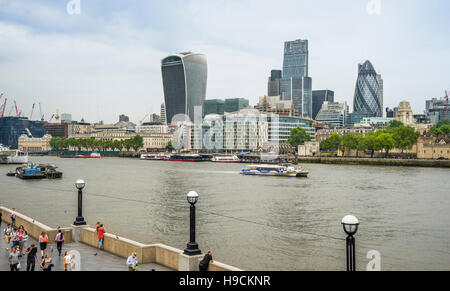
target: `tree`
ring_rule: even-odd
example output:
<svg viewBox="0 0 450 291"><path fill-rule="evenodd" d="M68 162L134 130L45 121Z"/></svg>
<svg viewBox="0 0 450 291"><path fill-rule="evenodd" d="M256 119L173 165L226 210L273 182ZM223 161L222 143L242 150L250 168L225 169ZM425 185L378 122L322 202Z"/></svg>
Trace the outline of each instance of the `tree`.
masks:
<svg viewBox="0 0 450 291"><path fill-rule="evenodd" d="M364 141L365 149L369 150L371 153L371 159L372 157L373 159L376 148L377 133L372 131L371 130L368 135L364 137Z"/></svg>
<svg viewBox="0 0 450 291"><path fill-rule="evenodd" d="M167 150L171 152L172 151L175 149L172 143L172 141L169 141L166 147Z"/></svg>
<svg viewBox="0 0 450 291"><path fill-rule="evenodd" d="M365 136L361 134L356 136L357 145L356 150L356 156L359 157L359 152L361 151L365 151L366 147L367 149L366 139L365 141Z"/></svg>
<svg viewBox="0 0 450 291"><path fill-rule="evenodd" d="M122 144L120 140L114 140L112 143L112 149L114 150L118 150L119 152L122 148Z"/></svg>
<svg viewBox="0 0 450 291"><path fill-rule="evenodd" d="M305 142L310 141L311 141L311 139L309 135L304 128L303 128L297 127L299 128L293 128L291 131L290 136L287 142L293 147L297 148L299 145L303 145Z"/></svg>
<svg viewBox="0 0 450 291"><path fill-rule="evenodd" d="M123 140L124 149L125 148L127 149L127 151L131 151L130 150L132 147L132 140L130 139L127 139Z"/></svg>
<svg viewBox="0 0 450 291"><path fill-rule="evenodd" d="M393 138L395 142L395 147L402 150L402 154L405 150L409 149L412 149L413 144L416 142L420 135L420 133L415 131L415 129L411 127L402 125L401 126L393 128L392 128L387 132L391 133Z"/></svg>
<svg viewBox="0 0 450 291"><path fill-rule="evenodd" d="M136 136L132 138L132 147L136 152L141 148L144 146L143 139L143 137L139 135L136 135Z"/></svg>
<svg viewBox="0 0 450 291"><path fill-rule="evenodd" d="M381 132L377 137L375 143L375 149L378 150L385 150L385 157L388 157L389 151L395 147L395 141L391 133L385 132Z"/></svg>
<svg viewBox="0 0 450 291"><path fill-rule="evenodd" d="M345 134L342 140L342 148L343 156L345 156L345 152L348 150L356 150L358 147L358 141L356 136L352 134Z"/></svg>
<svg viewBox="0 0 450 291"><path fill-rule="evenodd" d="M440 128L445 125L450 125L450 120L448 119L441 119L436 126L438 128Z"/></svg>
<svg viewBox="0 0 450 291"><path fill-rule="evenodd" d="M334 132L330 137L321 143L321 149L326 150L333 151L337 151L340 147L342 142L342 138L338 133Z"/></svg>
<svg viewBox="0 0 450 291"><path fill-rule="evenodd" d="M444 124L446 125L441 126L440 129L441 133L446 135L450 135L450 125Z"/></svg>
<svg viewBox="0 0 450 291"><path fill-rule="evenodd" d="M389 129L391 129L403 126L405 125L401 122L396 120L392 120L389 125L388 128Z"/></svg>

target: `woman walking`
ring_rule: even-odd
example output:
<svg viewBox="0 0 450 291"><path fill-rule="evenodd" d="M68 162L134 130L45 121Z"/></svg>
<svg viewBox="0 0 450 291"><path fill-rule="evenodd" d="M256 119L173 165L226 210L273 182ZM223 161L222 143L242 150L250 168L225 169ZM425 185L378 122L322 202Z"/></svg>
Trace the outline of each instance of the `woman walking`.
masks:
<svg viewBox="0 0 450 291"><path fill-rule="evenodd" d="M45 271L51 271L51 268L54 266L52 260L50 256L50 254L46 254L45 258L42 260L40 265L44 272Z"/></svg>
<svg viewBox="0 0 450 291"><path fill-rule="evenodd" d="M59 229L57 234L55 240L57 244L57 248L59 256L61 256L61 253L64 242L64 236L63 232Z"/></svg>
<svg viewBox="0 0 450 291"><path fill-rule="evenodd" d="M68 250L66 250L64 256L64 271L71 271L71 270L73 266L73 259Z"/></svg>
<svg viewBox="0 0 450 291"><path fill-rule="evenodd" d="M45 258L44 257L45 252L48 242L48 237L45 232L42 232L39 238L39 241L41 253L41 259Z"/></svg>

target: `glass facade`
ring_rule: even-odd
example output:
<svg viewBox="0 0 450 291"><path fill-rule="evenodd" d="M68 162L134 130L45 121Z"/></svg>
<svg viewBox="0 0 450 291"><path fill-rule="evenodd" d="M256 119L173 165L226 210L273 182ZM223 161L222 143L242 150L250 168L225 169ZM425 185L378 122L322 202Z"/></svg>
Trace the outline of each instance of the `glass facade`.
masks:
<svg viewBox="0 0 450 291"><path fill-rule="evenodd" d="M234 99L226 99L225 102L225 112L230 113L237 112L241 110L249 107L249 101L248 99L240 98L236 98Z"/></svg>
<svg viewBox="0 0 450 291"><path fill-rule="evenodd" d="M30 134L35 138L40 138L44 136L45 132L44 122L40 121L31 121L26 118L16 117L4 117L0 119L0 144L11 148L12 149L18 149L18 140L20 136L24 134L28 136Z"/></svg>
<svg viewBox="0 0 450 291"><path fill-rule="evenodd" d="M223 115L225 111L225 101L223 100L218 99L215 99L211 100L205 100L203 103L203 117L208 116L206 115L214 114Z"/></svg>
<svg viewBox="0 0 450 291"><path fill-rule="evenodd" d="M317 115L321 109L324 102L334 102L334 91L326 90L314 90L316 91L312 91L312 119L316 119Z"/></svg>
<svg viewBox="0 0 450 291"><path fill-rule="evenodd" d="M291 79L294 77L298 78L301 77L308 77L308 61L309 57L308 46L308 40L296 40L292 41L285 42L284 54L283 69L282 75L281 90L283 99L291 99Z"/></svg>
<svg viewBox="0 0 450 291"><path fill-rule="evenodd" d="M299 111L299 115L303 117L312 117L312 79L308 77L302 77L298 78L291 78L291 84L292 100L294 104L294 108Z"/></svg>
<svg viewBox="0 0 450 291"><path fill-rule="evenodd" d="M334 103L324 102L321 109L316 118L316 121L320 123L328 124L334 127L344 127L348 114L348 106L346 102L338 103Z"/></svg>
<svg viewBox="0 0 450 291"><path fill-rule="evenodd" d="M268 91L267 96L281 96L281 87L282 71L280 70L272 70L271 72L271 76L269 77L268 84Z"/></svg>
<svg viewBox="0 0 450 291"><path fill-rule="evenodd" d="M295 117L274 117L272 116L268 118L269 124L269 141L274 142L282 143L283 142L287 142L290 136L292 129L297 128L301 128L305 129L307 133L310 137L313 142L315 139L315 135L316 131L312 124L312 120Z"/></svg>
<svg viewBox="0 0 450 291"><path fill-rule="evenodd" d="M373 66L370 61L366 61L364 64L360 64L358 68L358 77L355 91L354 102L354 112L357 113L367 114L373 117L383 117L383 81L380 75L377 74Z"/></svg>
<svg viewBox="0 0 450 291"><path fill-rule="evenodd" d="M183 53L176 55L172 55L162 60L162 74L165 100L166 120L169 124L173 121L173 117L179 114L184 114L189 116L190 120L194 121L194 108L202 105L206 97L207 81L207 61L205 55L192 53Z"/></svg>

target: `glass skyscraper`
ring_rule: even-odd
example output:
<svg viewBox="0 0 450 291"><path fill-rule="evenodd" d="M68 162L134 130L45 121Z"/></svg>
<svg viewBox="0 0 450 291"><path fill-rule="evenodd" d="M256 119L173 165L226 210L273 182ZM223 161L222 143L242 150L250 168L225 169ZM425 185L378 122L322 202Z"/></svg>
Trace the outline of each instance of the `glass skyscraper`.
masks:
<svg viewBox="0 0 450 291"><path fill-rule="evenodd" d="M368 116L372 117L383 117L383 81L380 75L377 74L373 66L370 61L367 61L363 64L359 64L358 69L358 77L356 85L354 100L354 113L370 115Z"/></svg>
<svg viewBox="0 0 450 291"><path fill-rule="evenodd" d="M312 113L312 119L316 119L317 115L321 109L323 104L325 101L330 102L334 102L334 91L328 90L314 90L316 91L312 91L312 108L313 106Z"/></svg>
<svg viewBox="0 0 450 291"><path fill-rule="evenodd" d="M291 99L291 80L293 77L297 78L304 77L308 77L308 61L309 57L308 44L308 40L303 40L299 39L299 40L285 42L283 67L281 87L282 97L285 101Z"/></svg>
<svg viewBox="0 0 450 291"><path fill-rule="evenodd" d="M294 104L294 108L298 110L300 117L312 117L312 79L309 77L291 77L291 97Z"/></svg>
<svg viewBox="0 0 450 291"><path fill-rule="evenodd" d="M198 106L202 106L206 97L207 81L207 60L205 55L196 53L187 52L178 54L170 55L161 61L163 83L165 99L166 119L168 124L172 123L174 116L181 114L188 116L194 122L194 108Z"/></svg>

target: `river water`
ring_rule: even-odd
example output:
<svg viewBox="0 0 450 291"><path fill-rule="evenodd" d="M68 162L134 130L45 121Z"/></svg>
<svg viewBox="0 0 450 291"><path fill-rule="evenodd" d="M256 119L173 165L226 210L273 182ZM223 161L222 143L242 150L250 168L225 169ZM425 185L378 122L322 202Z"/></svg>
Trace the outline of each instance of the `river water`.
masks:
<svg viewBox="0 0 450 291"><path fill-rule="evenodd" d="M197 241L202 251L213 250L215 260L248 270L345 270L345 236L340 221L348 213L360 218L361 225L356 237L357 269L364 270L369 261L366 257L370 250L380 251L382 270L450 270L450 169L328 165L311 164L305 166L311 171L308 179L243 176L238 174L243 165L236 164L188 163L145 161L134 159L104 158L99 160L63 159L52 157L34 157L35 162L56 163L65 174L62 180L25 181L5 176L6 172L16 166L0 165L0 202L53 227L70 225L76 217L77 193L73 183L78 179L86 180L83 215L91 226L100 220L109 232L144 243L163 243L183 250L189 238L189 208L185 195L193 189L201 196L197 205Z"/></svg>

